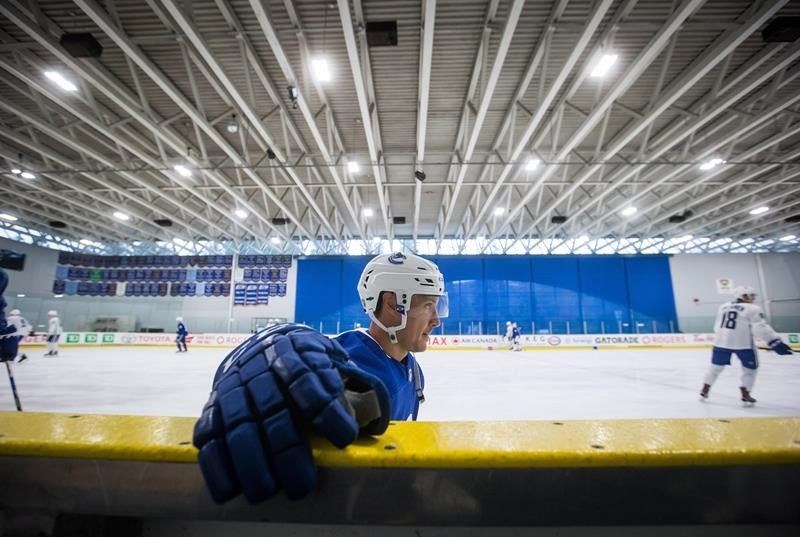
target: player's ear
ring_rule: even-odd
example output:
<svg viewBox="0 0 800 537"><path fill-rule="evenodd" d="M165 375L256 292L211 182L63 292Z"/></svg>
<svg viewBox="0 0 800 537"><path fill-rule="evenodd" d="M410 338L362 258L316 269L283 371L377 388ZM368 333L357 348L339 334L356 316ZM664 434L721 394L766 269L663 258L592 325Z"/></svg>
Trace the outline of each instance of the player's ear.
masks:
<svg viewBox="0 0 800 537"><path fill-rule="evenodd" d="M395 311L396 305L397 303L395 294L392 292L386 291L382 293L381 307L379 313L388 314Z"/></svg>

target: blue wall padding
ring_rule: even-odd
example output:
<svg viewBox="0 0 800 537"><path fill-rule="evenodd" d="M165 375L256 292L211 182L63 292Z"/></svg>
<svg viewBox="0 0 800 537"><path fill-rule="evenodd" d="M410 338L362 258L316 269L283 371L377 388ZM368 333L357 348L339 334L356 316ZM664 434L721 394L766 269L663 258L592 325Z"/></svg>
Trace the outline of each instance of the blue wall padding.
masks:
<svg viewBox="0 0 800 537"><path fill-rule="evenodd" d="M668 255L648 256L429 256L440 268L444 275L450 303L450 316L443 321L446 333L462 333L497 333L498 322L502 333L508 320L517 322L523 332L564 333L637 332L665 332L678 329ZM296 320L330 333L351 328L357 323L366 326L370 323L359 302L356 287L361 272L371 256L307 258L298 260Z"/></svg>

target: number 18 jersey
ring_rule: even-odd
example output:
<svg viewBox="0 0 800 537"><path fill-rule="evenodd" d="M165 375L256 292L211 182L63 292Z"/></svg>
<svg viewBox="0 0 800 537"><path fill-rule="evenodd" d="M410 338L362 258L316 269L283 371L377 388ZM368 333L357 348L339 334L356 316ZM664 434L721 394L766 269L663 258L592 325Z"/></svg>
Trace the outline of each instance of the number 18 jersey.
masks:
<svg viewBox="0 0 800 537"><path fill-rule="evenodd" d="M760 307L754 304L734 301L721 305L716 318L715 331L715 346L727 349L751 349L755 346L752 338L756 337L766 342L771 341L779 337L766 320Z"/></svg>

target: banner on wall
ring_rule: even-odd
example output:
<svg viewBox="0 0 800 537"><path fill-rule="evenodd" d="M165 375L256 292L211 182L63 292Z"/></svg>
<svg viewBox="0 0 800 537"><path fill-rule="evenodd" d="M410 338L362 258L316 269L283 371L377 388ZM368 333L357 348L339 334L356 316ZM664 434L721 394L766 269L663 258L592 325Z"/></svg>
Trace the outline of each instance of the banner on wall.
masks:
<svg viewBox="0 0 800 537"><path fill-rule="evenodd" d="M720 294L730 294L733 292L734 284L733 280L728 278L716 279L717 292Z"/></svg>
<svg viewBox="0 0 800 537"><path fill-rule="evenodd" d="M644 333L640 334L577 334L573 335L547 334L522 335L522 347L532 349L583 348L605 348L700 347L710 347L714 340L714 334L706 333L689 333L661 334ZM175 335L167 333L121 333L67 332L62 337L61 342L63 346L107 346L120 345L143 346L172 346L175 342ZM432 335L427 345L431 349L470 349L503 350L509 348L509 342L500 336L490 335L445 335ZM211 333L188 335L187 344L197 347L235 347L253 335L248 333L233 334ZM792 347L800 349L800 333L784 333L780 336ZM21 343L28 346L46 344L46 335L27 336Z"/></svg>

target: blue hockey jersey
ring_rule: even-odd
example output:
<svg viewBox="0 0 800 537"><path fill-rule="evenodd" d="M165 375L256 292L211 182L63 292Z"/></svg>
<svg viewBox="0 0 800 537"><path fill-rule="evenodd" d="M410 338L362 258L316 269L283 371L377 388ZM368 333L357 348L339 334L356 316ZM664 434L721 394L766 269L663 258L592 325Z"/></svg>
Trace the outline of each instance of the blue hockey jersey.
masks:
<svg viewBox="0 0 800 537"><path fill-rule="evenodd" d="M365 330L353 330L345 332L334 338L348 353L351 359L357 366L380 379L386 387L390 398L390 419L395 420L416 419L421 399L417 394L415 379L415 370L419 375L419 387L424 389L424 377L413 355L409 353L402 361L398 361L389 356L371 336Z"/></svg>

